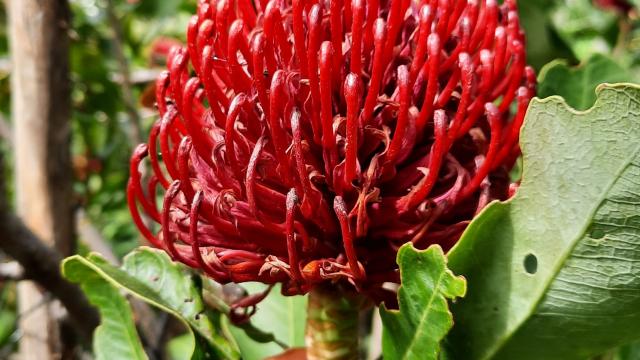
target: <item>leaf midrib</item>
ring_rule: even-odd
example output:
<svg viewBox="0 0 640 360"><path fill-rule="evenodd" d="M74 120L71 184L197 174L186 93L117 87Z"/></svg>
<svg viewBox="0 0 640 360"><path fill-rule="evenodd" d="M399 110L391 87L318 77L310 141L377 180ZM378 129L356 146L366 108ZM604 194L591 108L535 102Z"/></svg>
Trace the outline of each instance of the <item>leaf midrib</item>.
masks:
<svg viewBox="0 0 640 360"><path fill-rule="evenodd" d="M564 264L573 252L577 245L584 236L596 213L606 199L612 188L620 178L622 174L640 152L640 144L622 164L609 184L603 190L601 195L596 204L590 212L572 244L561 258L561 260L552 272L553 276L549 278L548 282L541 293L537 301L533 305L527 314L514 329L499 341L497 342L495 347L490 351L481 359L488 360L493 358L522 326L526 322L539 306L548 292L550 287L555 280L562 269Z"/></svg>
<svg viewBox="0 0 640 360"><path fill-rule="evenodd" d="M440 274L435 284L433 293L432 294L427 305L418 325L418 330L414 334L406 350L403 355L402 359L407 359L408 354L413 347L414 344L419 337L418 335L422 333L422 326L431 311L431 308L434 300L439 292L441 282L443 278L446 274L446 267Z"/></svg>
<svg viewBox="0 0 640 360"><path fill-rule="evenodd" d="M143 345L135 341L134 339L139 339L137 332L129 326L126 325L126 321L127 317L123 312L122 308L118 307L116 310L117 314L121 321L117 323L117 327L119 327L122 331L124 327L124 330L126 339L125 341L129 343L129 347L132 351L134 356L133 359L148 359L148 355L139 347ZM113 286L110 284L104 280L103 280L106 286ZM126 302L126 298L122 297L125 302L126 306L130 306ZM106 325L102 329L106 331ZM113 290L117 292L117 288Z"/></svg>
<svg viewBox="0 0 640 360"><path fill-rule="evenodd" d="M118 292L118 288L101 276L91 262L79 256L70 259L69 261L77 261L88 270L94 272L95 279L90 279L82 285L83 291L94 291L93 300L97 302L93 305L100 307L104 306L104 301L109 302L104 293L108 287L113 287L113 291L119 296L123 296L123 300L126 304L126 298ZM116 305L111 311L122 321L116 321L111 325L113 328L114 325L122 331L129 348L123 350L137 359L148 359L147 354L143 350L138 347L143 344L135 342L134 338L138 338L138 334L129 327L126 320L127 316L122 312L122 308ZM100 329L105 332L110 327L104 322L112 319L104 319L100 324L96 330ZM100 310L103 311L110 311L108 310Z"/></svg>

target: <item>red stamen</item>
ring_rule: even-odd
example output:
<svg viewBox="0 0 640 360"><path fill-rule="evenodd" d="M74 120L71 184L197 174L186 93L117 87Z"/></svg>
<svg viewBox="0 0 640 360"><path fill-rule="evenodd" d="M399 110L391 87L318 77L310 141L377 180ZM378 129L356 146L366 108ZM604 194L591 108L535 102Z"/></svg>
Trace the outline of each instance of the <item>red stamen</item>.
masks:
<svg viewBox="0 0 640 360"><path fill-rule="evenodd" d="M346 205L341 196L337 196L334 201L334 210L341 226L342 238L346 257L347 257L350 270L354 277L358 280L364 280L364 275L361 271L360 265L357 260L357 257L350 228L349 226L348 215L346 211Z"/></svg>
<svg viewBox="0 0 640 360"><path fill-rule="evenodd" d="M346 151L345 166L345 183L349 184L357 175L358 129L359 124L358 115L362 90L360 78L355 74L350 73L345 80L344 89L345 98L347 103L347 130L345 150Z"/></svg>
<svg viewBox="0 0 640 360"><path fill-rule="evenodd" d="M364 0L353 0L351 4L353 11L353 19L351 31L351 65L350 63L351 72L358 75L361 74L362 68L362 47L363 35L362 31L365 13L365 7Z"/></svg>

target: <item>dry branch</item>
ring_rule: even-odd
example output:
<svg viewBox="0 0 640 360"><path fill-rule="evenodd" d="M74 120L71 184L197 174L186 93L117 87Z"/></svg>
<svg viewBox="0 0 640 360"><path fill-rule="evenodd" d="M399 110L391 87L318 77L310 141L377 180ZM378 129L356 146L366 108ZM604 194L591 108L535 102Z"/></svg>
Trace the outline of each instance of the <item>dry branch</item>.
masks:
<svg viewBox="0 0 640 360"><path fill-rule="evenodd" d="M18 217L11 213L3 206L0 210L0 232L3 236L0 246L1 250L21 264L24 269L25 278L32 280L48 291L65 306L74 325L86 339L90 339L93 331L99 323L98 313L89 304L81 290L76 286L68 282L62 277L59 266L63 256L46 245L29 230Z"/></svg>
<svg viewBox="0 0 640 360"><path fill-rule="evenodd" d="M74 325L85 339L90 339L95 328L99 323L99 317L97 311L90 305L79 287L66 281L61 275L60 264L62 257L57 251L48 246L26 227L22 220L12 213L5 198L3 178L0 174L0 231L2 237L0 241L0 250L15 260L22 266L24 273L24 278L35 281L38 285L49 292L65 306ZM0 157L0 173L3 173L1 164L2 160Z"/></svg>

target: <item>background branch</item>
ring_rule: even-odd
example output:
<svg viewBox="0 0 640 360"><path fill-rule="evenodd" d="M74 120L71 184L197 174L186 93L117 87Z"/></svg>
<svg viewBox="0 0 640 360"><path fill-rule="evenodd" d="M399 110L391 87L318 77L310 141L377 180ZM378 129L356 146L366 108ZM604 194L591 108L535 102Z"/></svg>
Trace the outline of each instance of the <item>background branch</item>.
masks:
<svg viewBox="0 0 640 360"><path fill-rule="evenodd" d="M0 249L20 264L24 270L24 277L34 281L40 286L49 292L62 303L67 310L70 318L75 327L86 340L90 339L95 328L99 323L99 316L97 312L89 303L79 287L66 281L62 276L60 269L61 255L42 241L30 230L24 224L19 218L10 211L5 197L2 159L0 155L0 233L2 237L0 243Z"/></svg>
<svg viewBox="0 0 640 360"><path fill-rule="evenodd" d="M93 331L99 323L99 317L94 308L90 306L81 290L76 286L68 282L62 277L59 266L62 257L58 252L47 246L28 229L17 216L8 212L4 205L0 210L0 231L3 235L0 247L4 252L22 265L25 278L32 280L48 291L63 304L69 313L71 320L86 340L90 339Z"/></svg>

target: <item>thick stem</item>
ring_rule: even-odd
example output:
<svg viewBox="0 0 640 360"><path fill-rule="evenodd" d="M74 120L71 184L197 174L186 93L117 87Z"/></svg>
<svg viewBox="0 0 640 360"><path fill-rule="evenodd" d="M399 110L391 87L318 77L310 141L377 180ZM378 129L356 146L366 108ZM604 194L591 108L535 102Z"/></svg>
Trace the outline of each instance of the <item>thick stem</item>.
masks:
<svg viewBox="0 0 640 360"><path fill-rule="evenodd" d="M308 360L350 360L358 358L359 350L358 336L359 332L359 313L365 303L364 298L354 291L346 290L339 286L325 285L318 285L310 292L307 313L306 343Z"/></svg>

